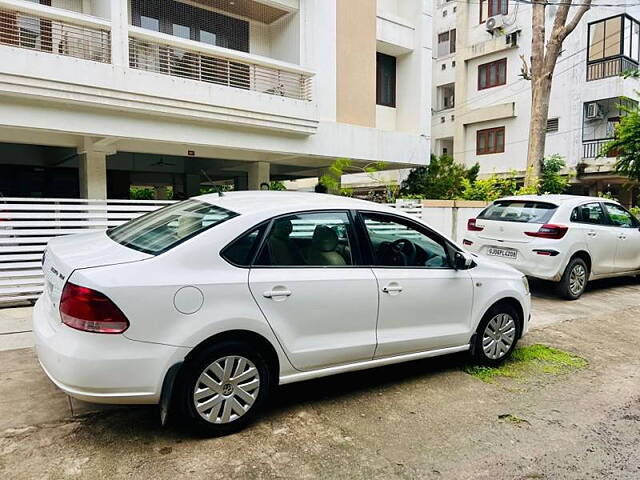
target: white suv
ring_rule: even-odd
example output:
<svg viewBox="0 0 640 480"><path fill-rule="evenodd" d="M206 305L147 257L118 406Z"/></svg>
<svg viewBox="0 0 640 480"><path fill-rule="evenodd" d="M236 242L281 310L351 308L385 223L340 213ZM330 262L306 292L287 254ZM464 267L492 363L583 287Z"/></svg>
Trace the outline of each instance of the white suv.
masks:
<svg viewBox="0 0 640 480"><path fill-rule="evenodd" d="M223 434L239 429L251 420L276 385L468 350L477 362L493 366L508 358L529 325L530 297L526 278L514 268L486 259L477 259L425 225L385 206L336 196L285 192L239 192L222 195L207 195L172 205L110 230L53 239L48 245L43 265L46 289L34 308L34 331L40 364L56 385L74 397L94 402L161 404L163 413L177 414L185 424L209 434Z"/></svg>
<svg viewBox="0 0 640 480"><path fill-rule="evenodd" d="M476 218L469 220L463 244L472 252L499 259L516 268L528 276L558 282L559 294L572 301L582 296L588 280L617 276L640 274L640 222L628 211L617 202L595 197L559 195L509 197L496 200Z"/></svg>

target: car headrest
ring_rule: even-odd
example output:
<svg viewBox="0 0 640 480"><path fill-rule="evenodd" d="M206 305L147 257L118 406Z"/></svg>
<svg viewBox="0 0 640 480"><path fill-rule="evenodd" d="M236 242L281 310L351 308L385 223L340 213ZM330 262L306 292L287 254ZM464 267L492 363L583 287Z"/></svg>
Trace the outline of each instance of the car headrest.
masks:
<svg viewBox="0 0 640 480"><path fill-rule="evenodd" d="M314 233L312 239L312 248L324 252L334 251L338 244L338 236L334 230L326 226L320 225L315 227Z"/></svg>
<svg viewBox="0 0 640 480"><path fill-rule="evenodd" d="M278 220L274 223L273 230L273 234L272 232L273 237L280 239L288 239L292 232L293 228L292 222L288 219L284 219L282 220Z"/></svg>

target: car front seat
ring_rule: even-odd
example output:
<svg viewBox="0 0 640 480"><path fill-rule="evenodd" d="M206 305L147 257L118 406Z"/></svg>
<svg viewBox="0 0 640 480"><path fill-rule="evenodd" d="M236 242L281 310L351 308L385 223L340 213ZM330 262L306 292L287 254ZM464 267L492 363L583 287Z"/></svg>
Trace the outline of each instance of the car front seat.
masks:
<svg viewBox="0 0 640 480"><path fill-rule="evenodd" d="M313 234L311 246L308 252L308 256L307 261L309 265L320 265L333 266L346 265L345 259L336 250L338 246L338 237L335 231L331 228L319 224L315 229Z"/></svg>

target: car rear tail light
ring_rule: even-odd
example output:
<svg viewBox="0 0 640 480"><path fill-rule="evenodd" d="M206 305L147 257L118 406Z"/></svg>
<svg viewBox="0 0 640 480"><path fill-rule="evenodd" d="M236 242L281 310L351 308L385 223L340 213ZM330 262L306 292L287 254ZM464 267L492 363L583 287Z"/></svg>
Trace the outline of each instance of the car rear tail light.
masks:
<svg viewBox="0 0 640 480"><path fill-rule="evenodd" d="M562 239L568 231L568 227L566 226L550 224L545 224L540 227L538 231L534 232L525 232L525 235L533 237L551 239Z"/></svg>
<svg viewBox="0 0 640 480"><path fill-rule="evenodd" d="M87 332L110 334L116 334L123 333L129 326L129 321L118 307L108 298L104 294L89 288L83 287L67 282L62 293L59 309L63 323L72 328Z"/></svg>
<svg viewBox="0 0 640 480"><path fill-rule="evenodd" d="M477 220L476 218L472 218L468 220L467 229L469 231L483 231L484 227L479 226L476 224Z"/></svg>

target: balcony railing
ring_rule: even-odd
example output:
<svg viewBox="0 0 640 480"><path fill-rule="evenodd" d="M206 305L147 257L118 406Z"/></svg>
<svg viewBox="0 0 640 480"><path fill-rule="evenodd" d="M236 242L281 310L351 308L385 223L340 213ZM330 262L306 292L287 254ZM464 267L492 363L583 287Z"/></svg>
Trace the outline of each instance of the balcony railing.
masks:
<svg viewBox="0 0 640 480"><path fill-rule="evenodd" d="M600 139L602 140L584 141L583 144L583 158L589 159L593 159L603 155L603 147L608 143L612 141L612 139ZM605 156L611 158L615 158L617 155L613 152Z"/></svg>
<svg viewBox="0 0 640 480"><path fill-rule="evenodd" d="M111 61L111 48L110 29L106 23L97 19L81 23L64 20L55 15L48 16L43 13L29 12L0 8L0 45L5 45L78 58L106 63ZM94 26L86 25L95 22Z"/></svg>
<svg viewBox="0 0 640 480"><path fill-rule="evenodd" d="M275 61L273 67L244 57L250 55L241 53L227 55L218 52L219 48L180 39L170 39L150 38L151 34L135 31L130 33L129 44L130 67L142 70L240 89L253 91L300 100L311 101L311 75L291 68L280 68Z"/></svg>
<svg viewBox="0 0 640 480"><path fill-rule="evenodd" d="M625 57L617 57L615 58L606 59L587 64L587 81L592 81L610 77L620 76L623 72L631 70L638 70L638 63Z"/></svg>

